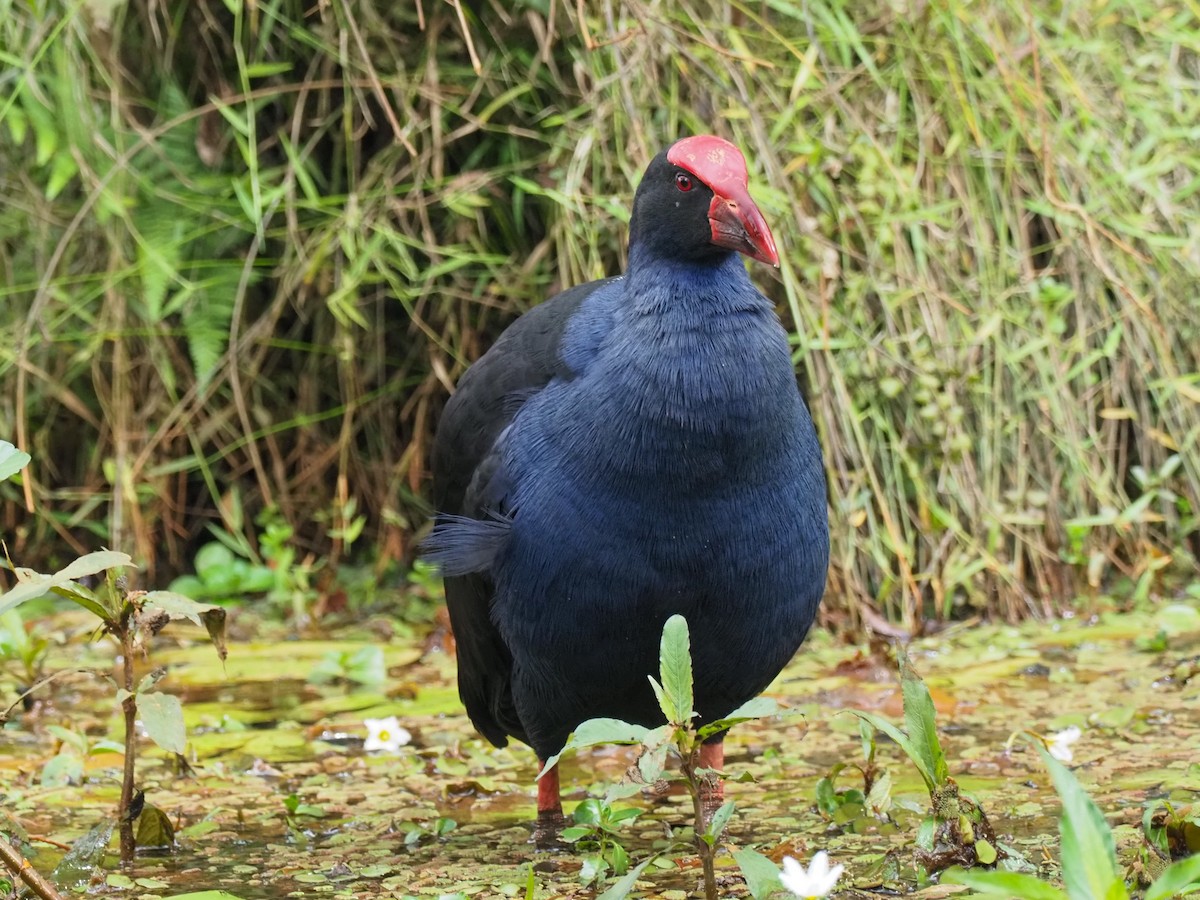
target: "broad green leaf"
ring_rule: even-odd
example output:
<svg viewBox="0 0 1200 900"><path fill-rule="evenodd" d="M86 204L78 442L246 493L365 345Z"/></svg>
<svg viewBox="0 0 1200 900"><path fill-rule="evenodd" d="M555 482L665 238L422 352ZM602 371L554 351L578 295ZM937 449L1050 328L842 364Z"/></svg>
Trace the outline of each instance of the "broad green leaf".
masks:
<svg viewBox="0 0 1200 900"><path fill-rule="evenodd" d="M930 693L923 681L913 668L907 655L902 648L898 650L905 724L909 740L919 754L935 785L939 786L945 783L949 775L945 756L937 735L936 722L936 712Z"/></svg>
<svg viewBox="0 0 1200 900"><path fill-rule="evenodd" d="M941 878L942 884L960 884L979 892L985 897L1021 898L1021 900L1067 900L1067 894L1060 889L1044 882L1029 874L993 871L989 872L953 868L946 871Z"/></svg>
<svg viewBox="0 0 1200 900"><path fill-rule="evenodd" d="M0 614L27 601L44 595L57 587L64 587L74 580L113 568L132 566L132 559L126 554L113 551L96 551L79 558L58 572L48 575L37 573L24 569L16 569L18 584L6 593L0 595Z"/></svg>
<svg viewBox="0 0 1200 900"><path fill-rule="evenodd" d="M6 480L14 475L27 465L31 460L30 455L18 449L8 441L0 440L0 481Z"/></svg>
<svg viewBox="0 0 1200 900"><path fill-rule="evenodd" d="M72 602L106 622L111 618L109 611L96 594L88 588L76 582L70 582L65 585L54 585L49 592Z"/></svg>
<svg viewBox="0 0 1200 900"><path fill-rule="evenodd" d="M1103 815L1071 772L1039 745L1038 750L1050 772L1063 807L1060 823L1062 870L1067 893L1071 900L1092 900L1128 896L1116 859L1113 835Z"/></svg>
<svg viewBox="0 0 1200 900"><path fill-rule="evenodd" d="M736 806L735 801L729 800L722 804L713 815L705 833L704 838L710 846L715 844L721 837L731 818Z"/></svg>
<svg viewBox="0 0 1200 900"><path fill-rule="evenodd" d="M620 843L612 842L605 853L605 857L612 867L615 875L623 875L628 872L629 864L629 860L628 853Z"/></svg>
<svg viewBox="0 0 1200 900"><path fill-rule="evenodd" d="M88 743L86 736L57 725L48 724L45 729L63 744L73 748L79 756L87 755Z"/></svg>
<svg viewBox="0 0 1200 900"><path fill-rule="evenodd" d="M643 741L649 730L644 727L612 718L596 718L587 720L579 725L561 750L547 760L537 778L539 778L560 759L562 755L568 751L603 744L637 744Z"/></svg>
<svg viewBox="0 0 1200 900"><path fill-rule="evenodd" d="M898 744L915 766L925 782L928 791L932 795L936 787L932 774L925 763L923 755L919 753L906 735L897 727L886 719L869 712L858 710L846 710L866 722L889 737Z"/></svg>
<svg viewBox="0 0 1200 900"><path fill-rule="evenodd" d="M603 816L603 806L597 798L587 798L579 803L572 814L572 819L580 825L599 826Z"/></svg>
<svg viewBox="0 0 1200 900"><path fill-rule="evenodd" d="M765 900L782 889L779 869L768 857L749 849L733 851L734 858L746 881L747 886L754 900Z"/></svg>
<svg viewBox="0 0 1200 900"><path fill-rule="evenodd" d="M167 751L182 754L186 745L186 733L181 704L178 697L160 692L138 695L138 715L142 722L147 734L158 746Z"/></svg>
<svg viewBox="0 0 1200 900"><path fill-rule="evenodd" d="M660 673L662 694L658 698L669 723L685 727L689 727L693 714L693 677L690 650L690 640L687 623L683 616L673 615L665 623L660 644Z"/></svg>
<svg viewBox="0 0 1200 900"><path fill-rule="evenodd" d="M1191 886L1195 890L1195 885L1200 884L1200 853L1174 863L1165 869L1147 890L1144 900L1166 900L1183 894L1185 888Z"/></svg>
<svg viewBox="0 0 1200 900"><path fill-rule="evenodd" d="M980 839L975 842L974 847L976 854L977 861L983 865L992 865L997 861L998 855L996 848L991 843L984 839Z"/></svg>
<svg viewBox="0 0 1200 900"><path fill-rule="evenodd" d="M738 724L779 714L782 710L773 698L759 696L751 699L720 719L707 724L697 730L698 737L704 738Z"/></svg>
<svg viewBox="0 0 1200 900"><path fill-rule="evenodd" d="M658 854L654 854L643 861L618 880L596 899L599 900L623 900L629 894L641 873L651 862L657 858Z"/></svg>
<svg viewBox="0 0 1200 900"><path fill-rule="evenodd" d="M138 818L135 839L136 846L140 849L170 847L174 845L174 828L168 816L160 808L146 802Z"/></svg>
<svg viewBox="0 0 1200 900"><path fill-rule="evenodd" d="M83 758L76 753L64 752L58 754L46 763L42 770L40 782L43 787L62 787L74 782L81 782L83 774Z"/></svg>

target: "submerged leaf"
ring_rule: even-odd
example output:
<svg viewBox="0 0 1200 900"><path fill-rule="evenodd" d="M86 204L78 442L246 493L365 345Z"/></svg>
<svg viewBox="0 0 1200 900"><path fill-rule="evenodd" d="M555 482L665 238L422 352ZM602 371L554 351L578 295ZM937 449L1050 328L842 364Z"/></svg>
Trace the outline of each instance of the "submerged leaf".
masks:
<svg viewBox="0 0 1200 900"><path fill-rule="evenodd" d="M71 889L89 883L101 864L106 853L116 823L115 819L111 818L100 822L73 843L71 849L60 861L53 871L51 878L60 888Z"/></svg>

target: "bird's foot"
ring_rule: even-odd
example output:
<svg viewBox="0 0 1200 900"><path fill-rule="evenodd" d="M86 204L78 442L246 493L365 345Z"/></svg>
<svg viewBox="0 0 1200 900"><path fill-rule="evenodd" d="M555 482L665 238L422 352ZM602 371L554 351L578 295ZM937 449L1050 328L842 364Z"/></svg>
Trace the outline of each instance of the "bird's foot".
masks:
<svg viewBox="0 0 1200 900"><path fill-rule="evenodd" d="M706 825L711 822L712 817L724 802L724 786L722 780L714 778L703 781L700 787L700 796L701 814Z"/></svg>
<svg viewBox="0 0 1200 900"><path fill-rule="evenodd" d="M702 817L706 825L710 822L714 814L724 802L724 782L720 774L724 764L723 744L720 741L702 745L699 756L700 767L707 770L699 786L700 801Z"/></svg>
<svg viewBox="0 0 1200 900"><path fill-rule="evenodd" d="M533 842L538 849L545 850L563 849L568 845L560 839L560 834L567 824L566 818L560 809L558 810L539 810L533 834Z"/></svg>

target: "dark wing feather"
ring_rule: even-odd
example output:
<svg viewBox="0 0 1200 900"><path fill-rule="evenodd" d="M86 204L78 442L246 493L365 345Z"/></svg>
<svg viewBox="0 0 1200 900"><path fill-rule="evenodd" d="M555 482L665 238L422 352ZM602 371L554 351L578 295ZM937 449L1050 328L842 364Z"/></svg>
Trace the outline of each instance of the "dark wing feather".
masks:
<svg viewBox="0 0 1200 900"><path fill-rule="evenodd" d="M556 378L573 377L560 354L562 338L568 322L588 295L612 279L584 284L565 291L523 315L501 335L495 344L463 375L441 418L432 451L433 497L438 514L435 526L435 544L439 528L453 542L454 517L490 520L505 513L496 494L497 440L527 400ZM450 574L457 567L448 565L444 589L457 648L459 694L474 725L493 745L504 746L509 735L526 740L513 704L511 689L512 658L491 618L490 609L494 588L489 574L478 564L487 547L470 546L471 532L465 533L466 546L452 547L458 570L475 569L464 574ZM482 537L488 531L475 528L474 533Z"/></svg>

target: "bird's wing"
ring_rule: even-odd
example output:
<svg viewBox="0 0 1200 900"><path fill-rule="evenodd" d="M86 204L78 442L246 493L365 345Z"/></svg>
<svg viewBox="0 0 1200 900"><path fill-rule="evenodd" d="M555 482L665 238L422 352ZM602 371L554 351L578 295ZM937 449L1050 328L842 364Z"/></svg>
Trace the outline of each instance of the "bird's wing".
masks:
<svg viewBox="0 0 1200 900"><path fill-rule="evenodd" d="M587 298L614 278L572 287L521 316L462 377L441 418L432 451L433 497L437 512L434 532L425 543L424 556L440 566L445 576L446 599L457 646L459 692L473 724L489 741L503 747L509 734L525 740L511 697L512 656L491 618L490 607L494 589L489 568L508 534L507 482L498 451L505 433L526 401L556 378L574 378L576 362L563 359L563 339L569 322Z"/></svg>

